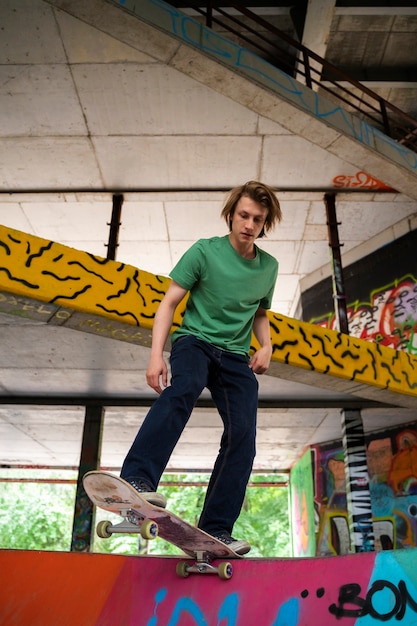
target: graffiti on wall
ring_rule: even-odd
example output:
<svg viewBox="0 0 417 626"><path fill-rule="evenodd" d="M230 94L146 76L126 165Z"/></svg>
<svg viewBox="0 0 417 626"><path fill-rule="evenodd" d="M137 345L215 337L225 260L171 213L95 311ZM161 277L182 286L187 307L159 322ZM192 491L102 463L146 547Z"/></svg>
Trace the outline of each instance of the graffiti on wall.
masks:
<svg viewBox="0 0 417 626"><path fill-rule="evenodd" d="M343 416L342 425L342 435L344 454L345 475L347 495L347 505L352 549L357 552L373 551L375 543L374 536L369 478L367 465L365 441L361 414L359 410L346 410L342 412Z"/></svg>
<svg viewBox="0 0 417 626"><path fill-rule="evenodd" d="M410 590L404 580L399 580L397 584L385 579L376 579L368 590L364 590L359 583L349 583L341 586L335 601L327 605L328 614L326 623L338 623L342 618L369 618L369 623L385 622L393 618L398 622L403 620L407 611L407 617L413 613L417 613L417 599ZM152 616L145 626L156 626L160 623L169 626L175 626L182 623L181 619L192 618L192 623L196 626L207 626L208 622L204 611L191 597L182 597L177 600L169 616L165 616L162 622L158 622L158 609L169 593L168 588L160 588L155 595L155 608ZM298 597L291 598L283 603L278 607L276 616L268 623L263 623L263 626L297 626L303 624L309 624L313 626L314 620L308 618L311 609L303 612L302 601L310 596L309 589L303 589ZM226 596L218 610L217 617L217 625L224 619L229 626L248 623L242 612L240 594L231 593ZM315 599L318 601L326 596L326 589L324 585L315 589ZM337 619L332 620L332 616ZM361 624L365 623L362 619Z"/></svg>
<svg viewBox="0 0 417 626"><path fill-rule="evenodd" d="M295 465L291 470L290 475L290 503L291 527L298 529L292 533L292 554L297 557L308 556L314 556L316 552L315 536L314 510L313 505L314 499L312 457L309 449Z"/></svg>
<svg viewBox="0 0 417 626"><path fill-rule="evenodd" d="M366 437L367 459L375 541L375 549L379 551L393 548L402 549L417 546L417 424ZM316 517L318 522L316 555L344 555L350 550L344 458L344 453L341 444L330 444L313 447L313 458L315 494L314 499Z"/></svg>
<svg viewBox="0 0 417 626"><path fill-rule="evenodd" d="M376 178L363 171L359 171L352 175L339 175L333 178L333 184L335 188L359 188L390 191L396 191Z"/></svg>
<svg viewBox="0 0 417 626"><path fill-rule="evenodd" d="M68 623L81 623L93 626L111 626L118 624L149 626L244 626L256 624L263 626L355 626L374 626L383 622L413 624L417 622L417 575L415 564L417 549L399 552L391 551L353 555L338 558L278 559L245 559L235 562L235 573L229 581L222 581L216 576L194 575L182 580L175 575L175 559L156 557L132 557L115 555L12 551L1 551L0 568L8 573L0 587L0 622L37 625L61 623L64 614ZM22 603L22 588L32 590ZM100 581L100 593L96 593L98 577ZM61 573L65 571L65 586Z"/></svg>
<svg viewBox="0 0 417 626"><path fill-rule="evenodd" d="M417 278L412 275L408 275L388 285L378 288L371 293L369 302L356 302L348 305L347 312L350 335L362 339L395 349L405 351L411 354L417 354ZM335 314L331 314L325 318L315 319L310 321L323 327L335 329L337 327Z"/></svg>

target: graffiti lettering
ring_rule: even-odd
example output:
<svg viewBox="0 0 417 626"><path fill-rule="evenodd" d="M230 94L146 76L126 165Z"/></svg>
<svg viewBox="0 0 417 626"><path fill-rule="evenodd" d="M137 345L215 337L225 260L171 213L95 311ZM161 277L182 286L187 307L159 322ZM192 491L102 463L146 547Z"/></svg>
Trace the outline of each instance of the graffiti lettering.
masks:
<svg viewBox="0 0 417 626"><path fill-rule="evenodd" d="M400 580L398 584L382 579L377 579L363 597L361 585L354 583L345 584L340 587L337 603L332 603L328 608L328 612L338 620L345 618L357 618L368 616L379 622L386 622L393 618L397 621L403 620L408 607L417 614L417 600L412 597L404 580ZM208 622L204 612L194 599L183 596L176 599L173 607L169 612L169 616L163 618L165 626L176 626L180 623L181 617L186 615L191 618L196 626L207 626ZM302 612L299 598L292 597L281 604L278 608L275 619L270 622L270 626L296 626L302 623ZM224 598L217 611L217 624L223 623L227 626L238 626L240 597L238 593L231 593ZM147 621L146 626L163 626L157 613L168 596L167 588L161 588L155 595L155 604L152 617ZM321 587L316 590L316 596L319 600L325 597L325 589ZM306 588L300 594L302 599L306 600L309 596L309 592Z"/></svg>
<svg viewBox="0 0 417 626"><path fill-rule="evenodd" d="M398 587L391 582L386 580L377 580L372 585L364 598L360 596L361 592L361 586L355 583L344 585L340 588L338 603L330 605L329 612L337 618L348 617L360 617L368 615L379 621L389 621L393 616L397 620L402 620L408 605L413 611L417 612L417 601L412 598L407 588L406 584L403 580L399 580ZM357 608L350 608L346 605L350 605Z"/></svg>
<svg viewBox="0 0 417 626"><path fill-rule="evenodd" d="M339 175L333 178L333 183L336 188L360 188L375 189L394 190L381 181L375 178L363 171L359 171L354 175Z"/></svg>
<svg viewBox="0 0 417 626"><path fill-rule="evenodd" d="M179 623L180 615L186 613L193 618L197 626L207 626L207 622L202 611L194 601L189 598L181 597L177 601L167 624L167 626L175 626ZM236 624L239 599L236 593L227 595L220 607L218 613L218 621L227 620L227 626L235 626ZM167 596L167 589L160 589L155 596L156 604L152 618L148 621L147 626L157 626L158 622L157 611L159 605L164 601Z"/></svg>
<svg viewBox="0 0 417 626"><path fill-rule="evenodd" d="M370 302L356 302L348 305L347 314L350 334L355 337L378 343L399 350L407 351L412 354L417 354L417 278L409 275L397 280L393 284L384 286L373 291L370 296ZM332 329L336 328L336 315L330 318L309 320L313 323Z"/></svg>

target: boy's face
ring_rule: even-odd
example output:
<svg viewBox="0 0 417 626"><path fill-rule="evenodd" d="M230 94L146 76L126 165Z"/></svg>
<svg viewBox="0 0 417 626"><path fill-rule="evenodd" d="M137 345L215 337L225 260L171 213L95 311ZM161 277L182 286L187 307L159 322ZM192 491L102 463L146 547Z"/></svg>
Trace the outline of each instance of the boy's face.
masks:
<svg viewBox="0 0 417 626"><path fill-rule="evenodd" d="M231 219L231 239L239 245L244 245L253 244L260 234L264 226L268 213L268 209L250 198L246 196L242 196L238 201Z"/></svg>

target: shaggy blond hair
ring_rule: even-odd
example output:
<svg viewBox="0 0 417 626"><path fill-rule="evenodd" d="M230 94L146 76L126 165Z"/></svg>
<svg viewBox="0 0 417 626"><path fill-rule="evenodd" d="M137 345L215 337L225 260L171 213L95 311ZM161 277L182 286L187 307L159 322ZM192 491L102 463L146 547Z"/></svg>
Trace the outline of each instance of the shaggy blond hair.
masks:
<svg viewBox="0 0 417 626"><path fill-rule="evenodd" d="M242 185L234 188L229 193L224 206L222 210L221 215L225 220L231 231L231 223L236 206L241 197L245 196L260 204L267 209L268 213L263 228L258 238L262 237L274 227L275 223L280 222L282 218L280 204L274 190L269 186L263 183L255 181L250 181Z"/></svg>

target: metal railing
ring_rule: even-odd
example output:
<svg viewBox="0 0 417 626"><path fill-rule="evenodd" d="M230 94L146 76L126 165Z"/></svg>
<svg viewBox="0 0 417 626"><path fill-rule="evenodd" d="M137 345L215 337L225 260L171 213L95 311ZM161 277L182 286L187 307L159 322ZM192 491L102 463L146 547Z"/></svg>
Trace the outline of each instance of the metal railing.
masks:
<svg viewBox="0 0 417 626"><path fill-rule="evenodd" d="M377 94L304 46L290 36L244 6L231 2L227 2L227 8L218 6L211 0L205 3L193 0L179 3L171 2L183 10L188 9L203 17L206 26L212 29L225 31L236 43L254 52L275 66L319 93L325 93L330 99L341 104L347 110L355 114L407 148L417 152L417 120Z"/></svg>

